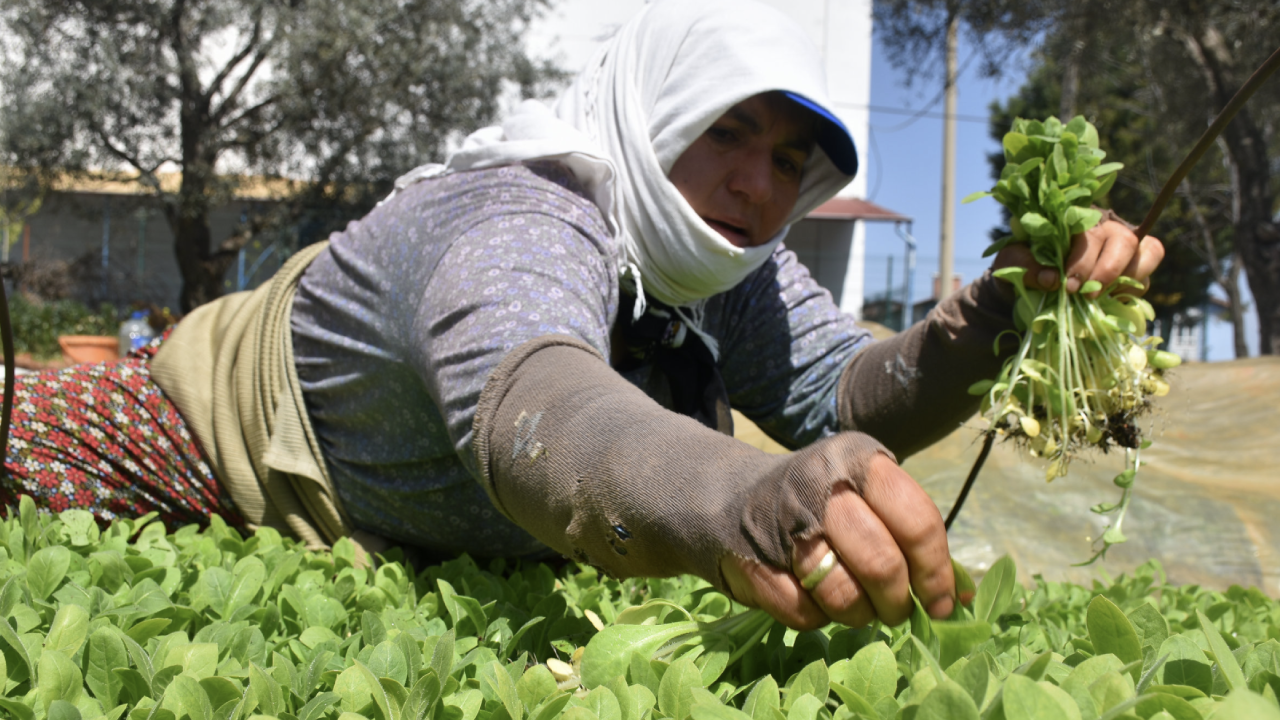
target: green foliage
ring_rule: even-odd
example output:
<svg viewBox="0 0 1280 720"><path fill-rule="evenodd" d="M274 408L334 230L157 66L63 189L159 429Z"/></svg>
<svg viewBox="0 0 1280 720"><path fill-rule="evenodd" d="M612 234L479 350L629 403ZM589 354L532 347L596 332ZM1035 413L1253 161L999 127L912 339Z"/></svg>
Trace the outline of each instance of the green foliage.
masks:
<svg viewBox="0 0 1280 720"><path fill-rule="evenodd" d="M808 720L988 718L1280 718L1280 604L1254 589L1234 587L1224 593L1166 584L1156 563L1092 588L1038 579L1030 590L1014 582L1016 570L1006 558L979 585L985 619L962 607L951 621L930 621L920 613L903 626L788 631L759 611L744 611L696 578L613 581L576 565L557 572L544 565L479 567L466 557L412 573L392 550L376 569L353 567L350 543L341 540L332 552L312 552L266 528L246 539L215 517L204 531L190 525L170 534L150 516L86 532L84 511L40 515L27 498L0 525L0 710L16 720L246 720L257 717L309 720ZM650 648L610 631L642 629L667 639ZM743 641L725 661L707 661L727 637ZM625 663L611 656L630 650Z"/></svg>
<svg viewBox="0 0 1280 720"><path fill-rule="evenodd" d="M100 335L115 336L119 330L120 321L115 307L107 303L101 304L96 312L73 300L41 301L30 300L21 293L15 293L8 299L16 353L28 352L38 359L56 357L61 353L57 338L61 335Z"/></svg>

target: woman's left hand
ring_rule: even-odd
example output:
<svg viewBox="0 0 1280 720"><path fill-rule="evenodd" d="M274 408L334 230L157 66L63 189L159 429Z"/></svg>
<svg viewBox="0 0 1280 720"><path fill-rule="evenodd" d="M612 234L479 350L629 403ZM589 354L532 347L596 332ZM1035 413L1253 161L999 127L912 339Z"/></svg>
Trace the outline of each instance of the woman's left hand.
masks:
<svg viewBox="0 0 1280 720"><path fill-rule="evenodd" d="M1135 233L1122 223L1112 220L1105 220L1085 233L1073 236L1071 249L1065 264L1067 292L1076 292L1087 281L1096 280L1105 287L1123 275L1142 283L1144 289L1124 288L1138 295L1145 293L1149 278L1164 257L1164 246L1156 237L1148 236L1139 241ZM1015 266L1029 268L1024 280L1026 287L1039 290L1053 290L1058 288L1060 281L1058 269L1039 264L1033 256L1029 247L1023 243L1012 243L997 253L992 270Z"/></svg>

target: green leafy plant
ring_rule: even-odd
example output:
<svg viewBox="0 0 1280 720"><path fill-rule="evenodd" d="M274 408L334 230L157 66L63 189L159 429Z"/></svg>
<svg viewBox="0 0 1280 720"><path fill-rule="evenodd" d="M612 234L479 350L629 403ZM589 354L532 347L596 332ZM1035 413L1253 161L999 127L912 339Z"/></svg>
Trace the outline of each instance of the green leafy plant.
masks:
<svg viewBox="0 0 1280 720"><path fill-rule="evenodd" d="M117 309L109 303L102 303L96 312L75 300L38 301L30 299L21 293L14 293L10 298L10 309L14 336L15 352L30 352L34 358L43 359L59 356L61 352L57 337L64 335L102 335L115 336L119 330L119 319Z"/></svg>
<svg viewBox="0 0 1280 720"><path fill-rule="evenodd" d="M1026 287L1025 267L999 269L995 274L1013 284L1016 291L1015 320L1020 344L996 378L975 383L969 392L983 397L981 412L993 432L1026 444L1031 454L1047 459L1046 481L1065 475L1073 458L1085 447L1106 450L1114 445L1125 449L1128 468L1115 479L1122 492L1119 502L1094 506L1095 513L1115 515L1101 539L1103 547L1087 563L1104 556L1109 546L1125 541L1122 529L1143 444L1138 418L1149 405L1148 397L1168 394L1163 371L1181 363L1177 355L1156 349L1160 338L1143 337L1155 311L1148 302L1126 291L1143 285L1123 276L1106 288L1096 281L1085 282L1077 293L1067 293L1064 281L1057 290L1045 292ZM1097 225L1102 213L1090 206L1103 200L1122 164L1104 163L1096 129L1081 116L1064 125L1054 117L1042 122L1018 118L1003 140L1006 165L994 189L967 196L965 203L991 195L1009 210L1012 234L993 243L985 253L990 256L1011 243L1026 243L1038 263L1057 269L1063 279L1072 237Z"/></svg>
<svg viewBox="0 0 1280 720"><path fill-rule="evenodd" d="M356 567L354 546L340 540L330 552L313 552L266 528L246 538L218 520L169 532L151 516L117 520L104 530L83 510L44 515L26 498L0 524L0 712L15 720L243 720L264 717L300 720L848 720L1007 718L1280 719L1280 604L1254 589L1234 587L1225 592L1168 585L1155 562L1091 588L1037 579L1030 589L1020 584L1011 560L997 562L977 585L975 601L949 621L930 621L921 608L902 626L791 631L742 608L695 577L617 581L586 567L491 563L484 569L466 557L413 572L394 549L374 568ZM632 646L622 666L604 646L625 650L611 629L639 627L669 636L653 648ZM725 638L743 640L729 652Z"/></svg>

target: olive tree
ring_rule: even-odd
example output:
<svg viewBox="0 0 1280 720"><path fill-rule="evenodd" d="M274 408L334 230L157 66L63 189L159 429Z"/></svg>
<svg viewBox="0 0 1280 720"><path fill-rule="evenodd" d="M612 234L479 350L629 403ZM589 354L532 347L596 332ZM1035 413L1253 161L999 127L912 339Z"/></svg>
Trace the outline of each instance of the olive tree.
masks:
<svg viewBox="0 0 1280 720"><path fill-rule="evenodd" d="M5 95L0 121L9 164L62 171L118 170L136 173L144 185L161 197L182 276L181 307L185 312L222 294L224 275L239 248L262 222L248 223L235 236L216 245L210 231L209 212L254 174L289 179L290 213L325 205L329 224L369 206L407 168L440 157L450 139L493 120L505 93L537 93L557 72L525 55L520 34L547 0L8 0L0 14L11 45L0 59L0 85ZM178 188L161 188L161 172L180 171Z"/></svg>

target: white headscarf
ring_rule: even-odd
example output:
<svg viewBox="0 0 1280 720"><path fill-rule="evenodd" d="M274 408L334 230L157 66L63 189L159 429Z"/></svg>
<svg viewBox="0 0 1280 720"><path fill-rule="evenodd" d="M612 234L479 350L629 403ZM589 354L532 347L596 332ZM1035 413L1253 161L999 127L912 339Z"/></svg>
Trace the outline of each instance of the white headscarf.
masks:
<svg viewBox="0 0 1280 720"><path fill-rule="evenodd" d="M644 291L673 307L691 305L736 286L768 259L789 228L853 179L839 171L821 150L815 149L805 167L797 203L781 233L754 248L736 248L697 215L666 176L679 156L729 108L756 94L780 90L798 94L824 108L830 108L822 59L803 31L787 16L754 0L656 0L625 25L597 53L552 110L534 100L522 103L503 124L474 132L444 165L422 166L398 180L395 187L447 172L508 165L535 159L558 159L571 169L605 215L625 254L624 271L637 289L637 317L643 310Z"/></svg>

